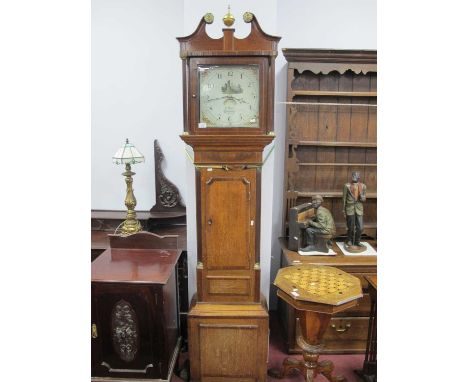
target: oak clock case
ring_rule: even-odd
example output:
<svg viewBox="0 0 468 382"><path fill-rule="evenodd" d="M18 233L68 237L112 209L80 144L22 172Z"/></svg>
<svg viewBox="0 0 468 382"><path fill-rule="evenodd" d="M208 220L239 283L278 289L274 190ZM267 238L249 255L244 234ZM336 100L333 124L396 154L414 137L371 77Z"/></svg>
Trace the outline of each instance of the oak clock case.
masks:
<svg viewBox="0 0 468 382"><path fill-rule="evenodd" d="M183 72L184 96L184 133L180 138L193 148L196 187L197 233L197 292L193 299L188 317L188 334L191 381L266 381L268 345L268 312L264 298L260 295L260 236L261 172L264 147L273 141L274 64L279 38L264 33L253 14L245 13L244 21L251 24L250 34L241 40L234 36L235 29L223 28L223 38L213 40L206 32L206 25L212 22L213 16L209 14L203 18L193 34L179 38Z"/></svg>

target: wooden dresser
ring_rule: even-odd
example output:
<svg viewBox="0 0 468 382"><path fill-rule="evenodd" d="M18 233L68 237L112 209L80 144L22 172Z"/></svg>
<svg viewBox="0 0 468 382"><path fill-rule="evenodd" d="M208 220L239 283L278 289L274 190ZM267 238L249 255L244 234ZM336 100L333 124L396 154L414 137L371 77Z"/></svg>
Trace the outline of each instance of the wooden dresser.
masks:
<svg viewBox="0 0 468 382"><path fill-rule="evenodd" d="M282 51L288 63L286 104L287 118L287 127L285 143L284 192L283 213L282 266L296 265L300 262L337 267L360 278L365 294L358 306L339 314L333 318L324 337L326 353L365 353L370 309L370 300L364 276L376 274L376 257L364 256L344 256L334 242L334 250L339 254L333 257L323 256L305 257L287 249L289 232L289 212L291 208L310 202L312 195L319 194L324 198L323 206L332 212L336 225L337 234L343 241L346 230L342 199L343 185L351 180L352 171L360 171L362 182L367 185L367 200L364 207L363 241L370 242L376 249L377 228L377 52L373 50L286 49ZM294 334L294 311L285 307L281 300L278 307L283 325L287 334L287 347L290 352L297 352Z"/></svg>
<svg viewBox="0 0 468 382"><path fill-rule="evenodd" d="M333 250L338 254L334 256L300 256L297 252L287 250L287 238L280 238L282 252L281 267L304 264L326 265L336 267L356 276L361 280L364 296L356 307L337 314L333 317L323 339L325 346L323 353L345 354L354 353L365 353L366 345L371 305L369 293L369 286L365 276L375 275L377 271L377 256L344 256L337 245L333 242ZM279 299L278 308L280 320L286 337L287 349L289 353L299 353L303 351L296 345L295 334L295 311ZM375 241L366 240L375 247Z"/></svg>
<svg viewBox="0 0 468 382"><path fill-rule="evenodd" d="M342 210L342 195L343 185L350 180L352 171L360 171L362 182L367 185L367 200L365 206L364 233L376 239L377 231L377 58L377 52L369 50L282 49L288 63L287 86L287 123L285 155L283 229L284 236L288 236L288 212L291 207L308 202L313 194L320 194L324 199L323 206L330 210L334 217L338 235L346 234L346 225Z"/></svg>

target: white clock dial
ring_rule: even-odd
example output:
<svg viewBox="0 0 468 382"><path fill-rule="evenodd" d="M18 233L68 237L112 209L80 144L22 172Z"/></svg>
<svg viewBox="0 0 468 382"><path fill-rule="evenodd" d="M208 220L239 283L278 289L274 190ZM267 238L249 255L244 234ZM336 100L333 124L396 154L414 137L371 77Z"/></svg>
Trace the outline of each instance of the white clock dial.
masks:
<svg viewBox="0 0 468 382"><path fill-rule="evenodd" d="M218 65L214 66L199 66L199 96L200 108L199 127L250 127L255 128L259 127L259 69L258 65Z"/></svg>

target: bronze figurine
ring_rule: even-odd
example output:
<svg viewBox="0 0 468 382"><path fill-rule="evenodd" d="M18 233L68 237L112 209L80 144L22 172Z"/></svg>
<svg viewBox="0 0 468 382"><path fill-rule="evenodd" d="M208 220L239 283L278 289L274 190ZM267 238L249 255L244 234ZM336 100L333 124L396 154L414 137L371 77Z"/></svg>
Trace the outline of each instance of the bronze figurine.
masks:
<svg viewBox="0 0 468 382"><path fill-rule="evenodd" d="M303 223L303 227L306 228L306 234L307 246L303 248L300 248L300 251L307 252L315 251L327 253L330 247L331 249L331 238L335 235L336 231L334 220L332 215L328 209L321 206L323 202L323 198L319 194L312 197L311 204L315 211L315 215L310 219Z"/></svg>
<svg viewBox="0 0 468 382"><path fill-rule="evenodd" d="M347 238L344 246L347 251L356 253L365 251L366 247L360 242L363 229L363 219L364 211L363 204L366 200L366 185L360 181L360 174L357 170L352 173L352 182L344 184L343 193L343 213L346 219L347 229Z"/></svg>

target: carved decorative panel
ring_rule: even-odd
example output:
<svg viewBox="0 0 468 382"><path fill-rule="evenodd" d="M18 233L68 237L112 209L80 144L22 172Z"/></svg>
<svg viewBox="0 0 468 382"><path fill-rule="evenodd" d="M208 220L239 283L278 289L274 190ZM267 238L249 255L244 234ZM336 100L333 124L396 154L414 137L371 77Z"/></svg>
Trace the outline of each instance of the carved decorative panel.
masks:
<svg viewBox="0 0 468 382"><path fill-rule="evenodd" d="M175 185L164 175L162 168L162 163L165 158L161 148L157 140L154 140L154 149L155 171L155 180L156 204L151 208L150 212L157 214L159 212L169 212L178 213L182 216L185 215L185 206L183 205L179 191Z"/></svg>
<svg viewBox="0 0 468 382"><path fill-rule="evenodd" d="M112 311L111 318L112 316L112 336L114 349L121 359L127 362L133 361L138 351L139 343L139 334L136 313L130 304L123 299L116 303Z"/></svg>

